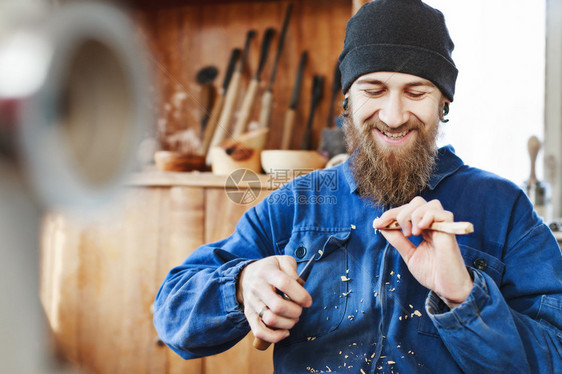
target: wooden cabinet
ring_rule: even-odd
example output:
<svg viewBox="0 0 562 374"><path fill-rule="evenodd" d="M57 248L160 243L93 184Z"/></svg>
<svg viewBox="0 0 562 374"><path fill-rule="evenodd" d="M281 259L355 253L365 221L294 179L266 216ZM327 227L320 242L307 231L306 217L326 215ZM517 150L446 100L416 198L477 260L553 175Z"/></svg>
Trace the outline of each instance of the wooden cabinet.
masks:
<svg viewBox="0 0 562 374"><path fill-rule="evenodd" d="M137 175L125 192L119 206L103 217L82 225L73 216L51 213L44 218L41 255L41 298L58 354L88 373L198 373L272 373L272 348L265 352L254 350L251 335L225 353L207 358L185 361L160 343L152 322L151 306L159 286L169 270L180 263L198 246L230 235L243 212L259 202L270 192L273 185L267 176L260 176L261 187L255 200L245 205L239 205L231 200L225 191L226 178L203 173L155 173Z"/></svg>

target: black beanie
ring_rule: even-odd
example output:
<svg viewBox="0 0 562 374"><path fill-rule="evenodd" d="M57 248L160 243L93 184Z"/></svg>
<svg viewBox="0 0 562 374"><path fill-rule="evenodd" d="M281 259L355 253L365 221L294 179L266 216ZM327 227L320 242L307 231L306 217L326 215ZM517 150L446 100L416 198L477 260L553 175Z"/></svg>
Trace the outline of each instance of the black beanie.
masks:
<svg viewBox="0 0 562 374"><path fill-rule="evenodd" d="M343 51L339 57L343 94L347 92L354 81L362 75L379 71L401 72L425 78L435 84L449 100L453 101L456 79L458 71L451 57L454 45L449 35L442 13L418 0L374 0L362 6L358 12L348 21Z"/></svg>

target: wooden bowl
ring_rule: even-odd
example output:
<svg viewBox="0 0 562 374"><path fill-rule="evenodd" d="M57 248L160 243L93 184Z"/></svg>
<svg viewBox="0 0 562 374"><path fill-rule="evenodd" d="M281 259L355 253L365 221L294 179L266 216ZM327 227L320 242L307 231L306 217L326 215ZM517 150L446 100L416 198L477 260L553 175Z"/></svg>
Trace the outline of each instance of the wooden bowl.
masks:
<svg viewBox="0 0 562 374"><path fill-rule="evenodd" d="M226 149L220 146L210 148L210 153L212 160L212 165L211 165L213 174L220 175L229 175L236 170L241 169L248 169L258 174L261 173L260 154L261 150L248 148L243 146L230 148Z"/></svg>
<svg viewBox="0 0 562 374"><path fill-rule="evenodd" d="M229 175L236 170L241 169L248 169L258 174L261 173L261 168L260 155L267 139L269 129L258 129L243 134L236 139L228 139L224 141L218 146L210 148L209 157L213 174L220 175Z"/></svg>
<svg viewBox="0 0 562 374"><path fill-rule="evenodd" d="M310 171L323 168L326 164L328 160L324 155L316 151L302 150L264 150L261 154L261 161L262 167L266 173L274 173L297 170L302 171L309 169Z"/></svg>
<svg viewBox="0 0 562 374"><path fill-rule="evenodd" d="M179 172L186 171L203 170L205 167L205 159L203 155L191 154L186 154L169 151L156 151L154 155L155 164L159 170Z"/></svg>

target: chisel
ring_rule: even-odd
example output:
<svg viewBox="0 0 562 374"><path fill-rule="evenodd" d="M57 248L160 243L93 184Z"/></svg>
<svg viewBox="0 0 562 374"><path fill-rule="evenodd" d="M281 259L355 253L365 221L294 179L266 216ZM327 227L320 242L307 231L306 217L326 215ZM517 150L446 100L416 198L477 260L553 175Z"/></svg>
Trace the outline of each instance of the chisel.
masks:
<svg viewBox="0 0 562 374"><path fill-rule="evenodd" d="M225 97L225 102L213 135L211 140L209 148L216 146L225 139L228 129L231 117L239 89L240 82L242 77L243 68L246 64L248 54L251 40L256 34L255 30L250 30L247 34L244 50L242 57L237 63ZM211 166L211 154L209 151L206 156L206 164Z"/></svg>
<svg viewBox="0 0 562 374"><path fill-rule="evenodd" d="M246 129L247 124L256 95L260 80L260 76L267 59L268 53L275 31L273 28L268 28L265 33L262 43L258 67L254 76L251 80L236 121L232 134L232 138L235 139L239 137Z"/></svg>
<svg viewBox="0 0 562 374"><path fill-rule="evenodd" d="M292 134L293 130L297 107L300 96L302 81L303 76L307 61L308 53L307 51L303 51L301 55L297 76L290 103L289 107L285 114L284 125L282 135L281 149L289 149L290 147Z"/></svg>
<svg viewBox="0 0 562 374"><path fill-rule="evenodd" d="M317 257L319 258L321 256L321 252L313 255L306 264L299 274L297 281L303 287L316 261ZM253 345L256 349L261 350L265 350L272 344L259 338L254 338ZM291 300L286 294L282 293L282 297L286 300L291 301Z"/></svg>
<svg viewBox="0 0 562 374"><path fill-rule="evenodd" d="M203 138L201 152L202 155L206 156L209 148L212 137L215 131L224 102L226 93L236 65L241 53L240 49L235 48L232 52L229 60L223 81L222 87L219 91L214 103L211 113L206 125Z"/></svg>
<svg viewBox="0 0 562 374"><path fill-rule="evenodd" d="M301 146L301 150L312 150L312 130L314 117L314 113L320 100L321 100L323 92L324 81L324 77L320 75L315 75L313 80L312 93L311 103L309 116L303 139Z"/></svg>
<svg viewBox="0 0 562 374"><path fill-rule="evenodd" d="M468 234L474 232L474 228L472 223L468 222L435 222L430 226L430 230L437 231L445 233L461 235ZM375 229L375 233L379 230L400 230L401 227L396 220L392 222L384 228L380 229L375 228L374 221L373 222L373 228Z"/></svg>
<svg viewBox="0 0 562 374"><path fill-rule="evenodd" d="M284 41L286 35L289 22L292 10L292 3L289 3L286 12L283 24L278 43L278 47L273 68L270 77L268 86L262 98L259 120L260 128L268 128L270 120L273 103L273 83L275 79L277 69L279 60L283 49Z"/></svg>

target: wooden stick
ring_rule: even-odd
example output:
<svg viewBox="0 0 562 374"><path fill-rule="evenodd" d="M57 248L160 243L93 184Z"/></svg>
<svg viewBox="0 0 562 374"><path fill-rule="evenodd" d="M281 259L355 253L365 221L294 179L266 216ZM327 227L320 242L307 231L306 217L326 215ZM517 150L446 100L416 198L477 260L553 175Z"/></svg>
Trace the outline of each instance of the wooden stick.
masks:
<svg viewBox="0 0 562 374"><path fill-rule="evenodd" d="M474 228L472 223L468 222L434 222L429 229L445 233L462 235L467 234L474 232ZM378 230L397 230L401 229L401 227L396 220L386 227ZM373 228L377 229L374 225L374 220L373 223Z"/></svg>

